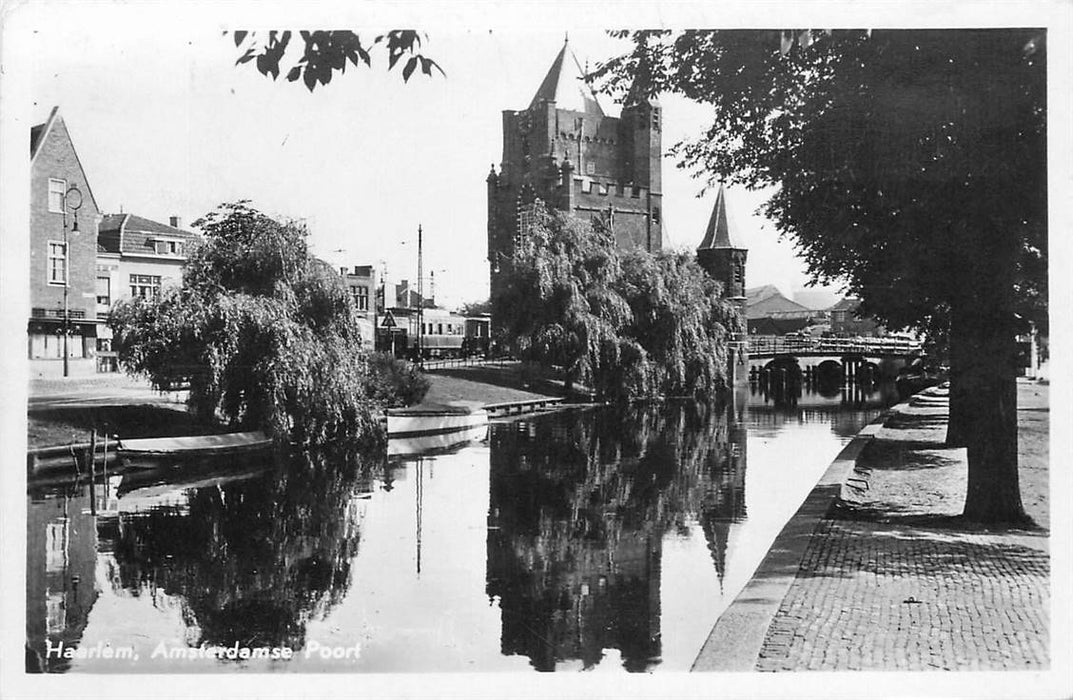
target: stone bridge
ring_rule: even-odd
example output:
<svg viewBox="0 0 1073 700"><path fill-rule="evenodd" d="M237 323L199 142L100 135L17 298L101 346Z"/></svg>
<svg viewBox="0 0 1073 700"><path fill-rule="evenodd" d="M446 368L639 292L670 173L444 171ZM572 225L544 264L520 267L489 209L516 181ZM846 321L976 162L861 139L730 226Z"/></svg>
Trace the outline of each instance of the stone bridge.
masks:
<svg viewBox="0 0 1073 700"><path fill-rule="evenodd" d="M748 336L749 379L756 379L765 373L779 372L798 373L806 377L825 375L849 380L862 378L866 375L873 380L896 377L899 370L915 357L921 354L920 342L897 339L879 338L799 338L779 336Z"/></svg>

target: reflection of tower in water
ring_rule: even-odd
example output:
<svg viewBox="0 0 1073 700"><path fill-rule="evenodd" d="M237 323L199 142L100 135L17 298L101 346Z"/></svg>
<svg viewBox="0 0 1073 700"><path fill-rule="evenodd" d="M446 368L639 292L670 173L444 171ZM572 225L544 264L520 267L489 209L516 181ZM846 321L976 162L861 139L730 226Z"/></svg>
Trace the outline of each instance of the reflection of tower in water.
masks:
<svg viewBox="0 0 1073 700"><path fill-rule="evenodd" d="M661 656L660 603L664 535L699 519L721 576L729 524L744 518L744 395L724 410L691 403L620 412L604 411L565 414L522 423L493 426L490 440L491 462L487 594L498 601L502 616L502 653L526 655L538 670L554 670L558 663L578 658L586 669L599 663L605 649L619 649L626 670L648 670Z"/></svg>
<svg viewBox="0 0 1073 700"><path fill-rule="evenodd" d="M747 430L746 426L747 396L745 386L735 390L731 401L727 403L724 422L720 425L726 430L725 439L718 442L717 447L711 454L711 462L699 515L700 522L720 581L724 578L725 571L727 543L731 524L743 521L747 517L745 501L745 475L747 460Z"/></svg>
<svg viewBox="0 0 1073 700"><path fill-rule="evenodd" d="M578 420L554 420L498 426L492 432L487 588L488 596L498 598L502 616L501 652L505 655L525 655L536 670L554 670L557 663L577 658L588 669L600 663L605 649L619 649L626 670L645 670L660 656L659 588L662 553L662 524L651 516L656 509L661 487L650 490L642 475L651 477L638 454L593 422L589 414ZM622 460L601 459L601 455L622 455Z"/></svg>

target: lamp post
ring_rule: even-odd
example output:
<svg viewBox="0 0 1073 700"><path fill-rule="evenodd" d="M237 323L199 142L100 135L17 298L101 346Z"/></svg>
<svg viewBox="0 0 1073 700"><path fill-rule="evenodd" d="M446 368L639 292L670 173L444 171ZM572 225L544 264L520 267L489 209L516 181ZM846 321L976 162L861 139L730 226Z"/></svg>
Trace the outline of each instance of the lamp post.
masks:
<svg viewBox="0 0 1073 700"><path fill-rule="evenodd" d="M77 212L81 208L83 200L82 194L76 185L72 185L64 192L62 206L62 219L64 254L63 318L63 377L69 377L69 332L70 328L69 309L69 292L70 252L67 225L67 212L69 207L74 214L72 233L78 233L78 223Z"/></svg>

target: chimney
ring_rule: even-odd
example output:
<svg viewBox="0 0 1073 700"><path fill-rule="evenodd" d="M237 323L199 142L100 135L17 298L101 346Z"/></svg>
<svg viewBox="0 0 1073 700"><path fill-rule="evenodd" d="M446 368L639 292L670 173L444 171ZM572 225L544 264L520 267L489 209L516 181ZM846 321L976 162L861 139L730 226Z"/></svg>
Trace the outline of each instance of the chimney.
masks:
<svg viewBox="0 0 1073 700"><path fill-rule="evenodd" d="M177 216L171 216L169 220L171 227L176 228L182 228L182 221L181 217Z"/></svg>

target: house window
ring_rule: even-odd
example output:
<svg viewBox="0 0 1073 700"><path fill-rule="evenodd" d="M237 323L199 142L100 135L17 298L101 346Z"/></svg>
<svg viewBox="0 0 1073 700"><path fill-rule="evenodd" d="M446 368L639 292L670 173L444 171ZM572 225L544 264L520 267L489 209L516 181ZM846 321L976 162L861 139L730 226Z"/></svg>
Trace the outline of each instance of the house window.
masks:
<svg viewBox="0 0 1073 700"><path fill-rule="evenodd" d="M130 291L132 297L152 298L158 295L160 290L161 280L161 276L130 274Z"/></svg>
<svg viewBox="0 0 1073 700"><path fill-rule="evenodd" d="M660 208L654 206L652 216L654 224L660 224L661 215Z"/></svg>
<svg viewBox="0 0 1073 700"><path fill-rule="evenodd" d="M45 532L46 546L46 572L53 572L62 571L67 561L68 532L65 521L47 523Z"/></svg>
<svg viewBox="0 0 1073 700"><path fill-rule="evenodd" d="M369 311L369 288L362 286L354 286L352 289L356 306L359 311Z"/></svg>
<svg viewBox="0 0 1073 700"><path fill-rule="evenodd" d="M110 277L97 277L96 286L96 296L97 304L102 305L110 305Z"/></svg>
<svg viewBox="0 0 1073 700"><path fill-rule="evenodd" d="M178 256L183 254L183 244L179 241L161 239L154 241L156 254L161 255L174 255Z"/></svg>
<svg viewBox="0 0 1073 700"><path fill-rule="evenodd" d="M66 181L61 179L56 179L50 178L48 182L49 189L48 192L48 207L50 212L59 213L63 213L64 196L66 191Z"/></svg>
<svg viewBox="0 0 1073 700"><path fill-rule="evenodd" d="M47 275L48 283L62 285L66 283L66 255L67 247L65 243L56 241L48 241Z"/></svg>

